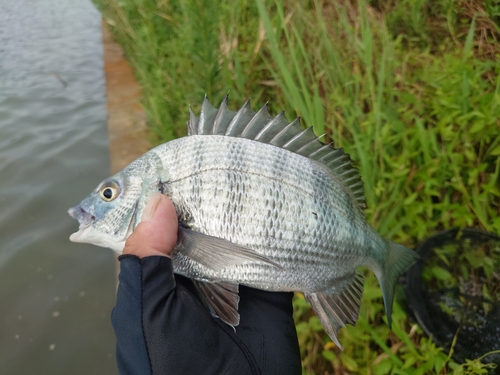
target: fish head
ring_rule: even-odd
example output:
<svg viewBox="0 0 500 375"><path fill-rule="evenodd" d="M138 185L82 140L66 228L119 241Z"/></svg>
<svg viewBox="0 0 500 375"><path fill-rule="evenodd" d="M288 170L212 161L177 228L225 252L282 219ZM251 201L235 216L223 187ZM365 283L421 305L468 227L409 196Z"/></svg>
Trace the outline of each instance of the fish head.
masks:
<svg viewBox="0 0 500 375"><path fill-rule="evenodd" d="M79 230L70 236L71 242L89 243L99 246L110 248L116 252L121 253L128 238L140 221L144 209L153 193L161 191L162 185L168 178L163 170L160 159L154 155L145 154L118 173L104 180L85 198L76 206L68 210L69 215L79 221Z"/></svg>

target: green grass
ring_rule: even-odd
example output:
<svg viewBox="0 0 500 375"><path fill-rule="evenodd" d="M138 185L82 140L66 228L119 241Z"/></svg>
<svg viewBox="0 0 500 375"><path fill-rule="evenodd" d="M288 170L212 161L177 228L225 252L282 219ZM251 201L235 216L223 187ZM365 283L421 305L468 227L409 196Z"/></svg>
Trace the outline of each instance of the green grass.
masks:
<svg viewBox="0 0 500 375"><path fill-rule="evenodd" d="M325 1L241 0L219 3L206 0L96 0L106 20L125 49L144 91L144 103L155 144L185 134L188 104L198 111L205 92L216 106L229 90L233 110L250 97L255 109L267 101L275 114L284 107L289 118L300 114L304 123L350 153L363 178L368 206L366 219L383 235L411 246L445 228L473 226L500 234L500 63L500 4L496 1L421 0ZM305 374L407 374L484 373L479 360L461 365L456 363L410 322L399 307L395 307L393 331L386 327L380 290L373 275L368 275L358 325L341 330L340 340L345 348L342 353L332 344L301 295L295 298L295 313Z"/></svg>

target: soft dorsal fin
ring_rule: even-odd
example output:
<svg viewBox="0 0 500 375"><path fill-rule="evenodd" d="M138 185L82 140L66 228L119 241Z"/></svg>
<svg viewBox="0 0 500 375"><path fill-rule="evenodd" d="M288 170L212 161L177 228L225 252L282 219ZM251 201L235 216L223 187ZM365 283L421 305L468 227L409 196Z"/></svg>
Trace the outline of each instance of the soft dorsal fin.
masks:
<svg viewBox="0 0 500 375"><path fill-rule="evenodd" d="M352 166L352 161L349 155L344 152L342 148L333 148L331 144L324 144L320 140L323 136L317 137L311 128L303 129L300 123L300 117L291 122L287 121L283 111L274 118L269 114L267 103L256 113L251 109L249 100L236 112L229 110L227 105L228 99L227 94L219 109L213 108L205 95L199 119L194 114L190 107L190 117L188 123L188 135L223 135L249 139L264 143L271 144L312 159L328 167L331 172L338 177L349 190L361 209L366 207L363 184L358 170Z"/></svg>

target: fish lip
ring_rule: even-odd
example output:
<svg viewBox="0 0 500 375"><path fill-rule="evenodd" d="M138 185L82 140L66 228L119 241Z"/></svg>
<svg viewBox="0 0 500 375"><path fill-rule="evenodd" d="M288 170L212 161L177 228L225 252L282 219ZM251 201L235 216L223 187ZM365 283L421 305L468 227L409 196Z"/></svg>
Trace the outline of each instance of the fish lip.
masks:
<svg viewBox="0 0 500 375"><path fill-rule="evenodd" d="M68 214L73 218L79 221L80 226L78 231L70 235L69 239L71 242L80 243L88 243L109 248L120 254L121 254L125 245L126 237L122 240L117 240L107 235L102 233L91 225L96 221L96 217L87 212L80 206L76 206L68 209ZM129 224L129 228L134 226ZM133 223L132 219L131 223Z"/></svg>
<svg viewBox="0 0 500 375"><path fill-rule="evenodd" d="M85 237L85 233L90 229L92 224L95 220L95 217L86 211L79 205L74 207L73 207L68 210L68 214L79 222L79 227L78 231L70 235L70 241L75 242L84 242L81 237Z"/></svg>
<svg viewBox="0 0 500 375"><path fill-rule="evenodd" d="M79 230L84 229L90 226L95 220L95 216L92 215L86 211L80 206L79 205L69 209L68 212L69 216L70 216L75 219L79 222Z"/></svg>

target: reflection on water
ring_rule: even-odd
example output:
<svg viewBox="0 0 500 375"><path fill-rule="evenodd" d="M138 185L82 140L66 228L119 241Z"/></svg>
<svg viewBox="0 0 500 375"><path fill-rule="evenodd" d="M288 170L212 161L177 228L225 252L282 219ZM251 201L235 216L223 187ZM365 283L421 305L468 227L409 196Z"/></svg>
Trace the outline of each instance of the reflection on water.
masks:
<svg viewBox="0 0 500 375"><path fill-rule="evenodd" d="M89 0L0 0L0 333L0 374L115 374L114 340L109 317L115 299L115 257L111 251L69 242L68 236L77 229L77 223L67 215L67 208L75 205L102 179L109 175L100 16Z"/></svg>

